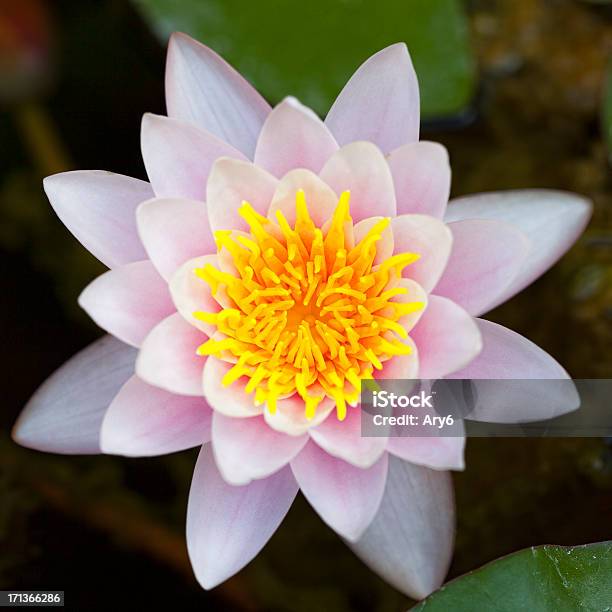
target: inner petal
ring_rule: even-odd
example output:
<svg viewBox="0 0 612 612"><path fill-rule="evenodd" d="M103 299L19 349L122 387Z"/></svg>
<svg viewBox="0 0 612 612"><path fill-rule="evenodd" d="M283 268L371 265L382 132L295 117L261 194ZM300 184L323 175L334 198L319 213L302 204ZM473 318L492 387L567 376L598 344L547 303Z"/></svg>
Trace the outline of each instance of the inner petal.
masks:
<svg viewBox="0 0 612 612"><path fill-rule="evenodd" d="M398 285L402 270L420 257L414 253L397 253L378 264L377 247L391 222L389 218L379 218L355 245L348 190L340 196L331 221L322 228L313 223L303 190L295 192L296 222L291 226L281 211L275 211L276 223L256 212L247 201L238 210L250 229L250 233L214 232L218 249L224 260L233 262L235 274L208 263L193 272L209 284L213 295L222 292L230 304L219 312L195 311L193 317L217 328L219 333L199 347L198 354L213 356L233 364L221 381L225 387L246 376L246 393L254 393L254 405L266 404L271 413L277 411L277 400L297 394L304 400L306 418L312 419L325 396L335 401L338 419L344 420L348 406L357 404L361 380L372 378L375 369L380 370L384 361L412 351L407 332L401 322L407 315L426 307L421 294L415 290L412 301L409 286ZM402 301L393 300L401 295Z"/></svg>

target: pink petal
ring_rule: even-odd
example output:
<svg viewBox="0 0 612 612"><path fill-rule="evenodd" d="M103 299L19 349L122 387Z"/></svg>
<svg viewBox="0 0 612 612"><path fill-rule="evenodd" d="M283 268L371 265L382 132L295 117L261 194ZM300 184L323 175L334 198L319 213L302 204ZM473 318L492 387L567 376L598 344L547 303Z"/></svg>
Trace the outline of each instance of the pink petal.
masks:
<svg viewBox="0 0 612 612"><path fill-rule="evenodd" d="M529 241L523 232L509 224L499 221L475 219L455 222L448 225L453 235L453 246L450 258L442 276L435 288L436 293L449 298L464 308L471 314L476 316L491 309L491 304L497 303L499 298L524 266L530 248Z"/></svg>
<svg viewBox="0 0 612 612"><path fill-rule="evenodd" d="M279 433L269 427L261 416L246 418L231 418L217 412L213 416L212 437L212 445L217 466L226 482L233 485L242 485L256 479L264 478L276 472L290 462L300 451L309 439L306 435L297 437Z"/></svg>
<svg viewBox="0 0 612 612"><path fill-rule="evenodd" d="M385 154L406 143L417 141L419 137L419 114L420 110L418 81L406 45L402 43L398 43L384 49L374 55L361 65L342 90L329 112L325 121L337 140L342 145L359 140L373 141Z"/></svg>
<svg viewBox="0 0 612 612"><path fill-rule="evenodd" d="M150 384L170 392L185 395L202 396L202 380L205 357L196 354L196 349L208 339L206 335L185 321L180 314L175 313L162 321L151 331L145 339L140 349L136 363L136 372L139 377Z"/></svg>
<svg viewBox="0 0 612 612"><path fill-rule="evenodd" d="M406 144L391 152L387 160L393 176L397 203L397 210L399 214L423 214L442 219L447 206L450 191L451 177L451 169L449 163L448 152L444 146L433 142L422 141Z"/></svg>
<svg viewBox="0 0 612 612"><path fill-rule="evenodd" d="M280 210L293 228L296 216L296 194L298 190L303 190L310 215L317 226L321 227L327 220L331 218L338 202L338 195L315 174L308 170L302 169L297 169L291 171L284 176L279 183L274 194L267 216L277 224L276 210Z"/></svg>
<svg viewBox="0 0 612 612"><path fill-rule="evenodd" d="M413 279L421 285L427 292L431 291L438 281L444 270L450 255L452 246L452 235L449 229L442 221L426 215L412 214L408 215L401 215L393 219L391 223L394 235L395 253L401 253L408 252L420 255L420 259L404 269L403 276Z"/></svg>
<svg viewBox="0 0 612 612"><path fill-rule="evenodd" d="M100 452L99 437L103 417L110 403L126 380L133 374L136 351L111 336L104 336L74 356L45 381L32 397L22 412L12 432L13 439L22 446L48 452L67 454L91 454Z"/></svg>
<svg viewBox="0 0 612 612"><path fill-rule="evenodd" d="M576 409L580 404L580 398L568 374L557 361L531 341L508 329L488 321L476 319L483 341L483 348L479 355L464 368L452 374L449 378L458 379L475 379L475 391L478 401L475 409L466 418L483 421L505 423L525 422L552 418ZM522 380L535 380L533 384L521 384ZM505 386L502 379L513 379ZM565 381L557 384L554 380Z"/></svg>
<svg viewBox="0 0 612 612"><path fill-rule="evenodd" d="M364 413L365 435L384 434L388 439L386 450L406 461L435 469L464 469L463 451L465 444L465 429L459 408L455 404L457 384L450 391L448 382L443 386L439 381L419 380L408 381L404 380L400 391L417 395L422 392L433 399L432 406L426 402L417 409L420 421L407 426L399 419L415 413L415 409L407 407L386 407L373 412ZM383 429L381 425L373 423L372 418L375 412L385 415L391 415L398 418L399 422ZM438 424L437 419L446 414L453 416L454 420L445 423L443 427Z"/></svg>
<svg viewBox="0 0 612 612"><path fill-rule="evenodd" d="M448 571L453 550L455 517L452 482L449 472L436 471L414 465L390 456L387 485L379 511L368 529L359 541L349 546L371 569L404 594L415 599L422 599L441 585Z"/></svg>
<svg viewBox="0 0 612 612"><path fill-rule="evenodd" d="M138 208L137 217L139 232L150 258L165 279L169 280L179 267L189 259L216 252L217 248L209 225L206 205L202 202L180 199L158 199L145 202Z"/></svg>
<svg viewBox="0 0 612 612"><path fill-rule="evenodd" d="M465 437L458 436L448 437L437 436L433 432L431 437L414 436L404 437L393 436L389 437L387 451L405 461L437 470L463 470L465 466L464 457Z"/></svg>
<svg viewBox="0 0 612 612"><path fill-rule="evenodd" d="M530 242L530 251L520 272L506 289L488 308L491 309L505 301L523 289L547 270L566 252L582 233L591 215L592 205L590 201L578 195L552 190L535 189L479 194L460 198L452 201L447 210L446 221L453 221L476 218L500 220L514 225L526 234Z"/></svg>
<svg viewBox="0 0 612 612"><path fill-rule="evenodd" d="M462 308L450 300L436 295L430 295L428 306L420 320L411 332L411 336L418 348L419 362L419 379L435 379L440 378L465 366L477 356L482 349L482 342L481 335L474 319Z"/></svg>
<svg viewBox="0 0 612 612"><path fill-rule="evenodd" d="M361 425L361 408L348 408L346 418L340 422L335 415L331 415L321 424L309 430L310 437L316 442L318 446L331 455L347 462L359 468L368 468L378 461L385 450L387 445L387 437L382 435L378 437L368 437L362 436Z"/></svg>
<svg viewBox="0 0 612 612"><path fill-rule="evenodd" d="M190 558L197 579L204 588L211 589L236 573L257 555L278 527L294 500L298 487L288 467L265 479L256 480L246 486L233 486L226 483L215 465L211 445L206 445L202 449L196 465L190 493L187 515L187 544Z"/></svg>
<svg viewBox="0 0 612 612"><path fill-rule="evenodd" d="M459 372L455 372L452 378L488 379L560 379L570 377L557 361L530 340L513 331L495 323L477 318L476 322L482 336L483 346L480 354Z"/></svg>
<svg viewBox="0 0 612 612"><path fill-rule="evenodd" d="M270 110L269 105L244 78L212 50L182 33L174 33L169 43L166 71L166 99L169 116L192 123L210 132L241 151L250 158L253 154L260 129Z"/></svg>
<svg viewBox="0 0 612 612"><path fill-rule="evenodd" d="M303 494L323 520L340 535L350 541L355 541L359 539L374 517L379 507L384 490L387 473L387 455L383 454L375 464L366 469L358 468L328 454L311 441L291 463L291 468Z"/></svg>
<svg viewBox="0 0 612 612"><path fill-rule="evenodd" d="M219 312L222 308L212 295L208 283L196 275L195 270L209 264L218 268L218 259L216 255L206 255L188 261L179 268L170 280L169 288L174 303L177 310L186 321L195 327L203 331L210 336L214 335L216 327L193 317L194 312L202 311L212 313Z"/></svg>
<svg viewBox="0 0 612 612"><path fill-rule="evenodd" d="M227 386L223 385L222 380L226 373L232 368L233 364L222 361L210 355L206 361L203 374L203 391L208 402L214 410L230 417L251 417L259 415L263 412L262 406L255 406L253 394L247 394L245 388L248 381L245 376Z"/></svg>
<svg viewBox="0 0 612 612"><path fill-rule="evenodd" d="M210 440L210 434L212 411L201 397L196 398L177 395L149 385L134 375L124 385L111 404L104 418L100 436L102 451L107 454L130 456L154 456L176 452L204 444Z"/></svg>
<svg viewBox="0 0 612 612"><path fill-rule="evenodd" d="M139 346L152 328L164 318L175 311L167 286L149 260L129 264L104 273L87 286L79 297L79 304L100 327L128 344Z"/></svg>
<svg viewBox="0 0 612 612"><path fill-rule="evenodd" d="M291 97L286 98L270 112L262 128L256 147L254 161L279 179L292 169L303 168L318 173L331 155L338 149L338 145L329 130L314 112Z"/></svg>
<svg viewBox="0 0 612 612"><path fill-rule="evenodd" d="M392 175L388 165L382 153L376 146L369 142L356 142L344 146L331 157L321 171L320 176L338 195L347 190L351 191L350 210L352 218L357 221L374 216L395 216L396 212L395 194Z"/></svg>
<svg viewBox="0 0 612 612"><path fill-rule="evenodd" d="M382 237L376 244L376 255L374 260L374 264L380 264L393 255L394 247L393 233L391 227L389 225L382 233ZM378 216L363 219L354 225L354 239L355 245L359 243L377 223L381 221L383 217Z"/></svg>
<svg viewBox="0 0 612 612"><path fill-rule="evenodd" d="M102 171L73 171L49 176L44 181L44 189L57 215L73 234L93 255L110 268L145 259L146 255L136 229L135 210L140 203L152 197L153 191L148 183L125 176Z"/></svg>
<svg viewBox="0 0 612 612"><path fill-rule="evenodd" d="M275 413L271 413L268 409L264 410L264 419L269 426L279 432L293 436L300 436L312 428L317 426L329 417L332 417L331 413L335 406L335 402L328 397L326 397L318 404L315 416L311 419L306 418L304 400L296 393L290 397L283 399L277 401L277 409Z"/></svg>
<svg viewBox="0 0 612 612"><path fill-rule="evenodd" d="M278 182L271 174L249 162L225 158L216 161L212 168L206 187L206 199L210 225L213 232L217 230L241 230L248 231L249 227L242 217L238 214L238 210L244 201L248 201L259 214L266 216Z"/></svg>
<svg viewBox="0 0 612 612"><path fill-rule="evenodd" d="M166 198L185 198L204 201L206 182L212 166L216 159L222 156L245 159L243 154L217 137L190 124L171 118L148 113L143 116L141 135L141 146L144 163L152 186L157 196Z"/></svg>

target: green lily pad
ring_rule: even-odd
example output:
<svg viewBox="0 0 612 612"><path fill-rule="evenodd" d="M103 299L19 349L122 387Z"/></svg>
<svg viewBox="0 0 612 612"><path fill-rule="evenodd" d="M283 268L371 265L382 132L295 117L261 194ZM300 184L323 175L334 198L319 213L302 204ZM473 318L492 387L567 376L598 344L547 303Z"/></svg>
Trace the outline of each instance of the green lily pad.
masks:
<svg viewBox="0 0 612 612"><path fill-rule="evenodd" d="M512 612L516 611L543 612L582 610L592 612L612 611L612 541L584 546L568 547L549 545L530 548L497 560L449 583L411 610L419 612L473 612L479 610L490 612Z"/></svg>
<svg viewBox="0 0 612 612"><path fill-rule="evenodd" d="M324 116L349 76L370 55L392 43L404 41L408 44L421 85L422 115L427 118L445 118L461 114L472 101L476 83L475 62L470 48L467 21L460 0L381 0L375 3L362 0L312 0L302 3L285 0L260 0L255 3L235 0L134 0L164 42L172 31L183 31L213 48L246 76L272 104L291 94Z"/></svg>

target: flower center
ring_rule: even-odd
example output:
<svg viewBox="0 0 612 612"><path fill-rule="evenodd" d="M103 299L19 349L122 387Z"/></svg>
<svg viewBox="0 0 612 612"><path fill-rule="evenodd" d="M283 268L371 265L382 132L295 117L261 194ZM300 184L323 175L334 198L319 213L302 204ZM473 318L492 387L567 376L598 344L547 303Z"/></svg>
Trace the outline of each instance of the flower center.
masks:
<svg viewBox="0 0 612 612"><path fill-rule="evenodd" d="M349 191L341 195L331 220L321 228L316 227L309 214L304 192L296 192L296 222L292 228L281 211L276 211L277 224L257 213L248 202L244 202L239 212L249 226L250 233L219 231L215 233L222 270L208 264L194 272L210 285L212 293L227 307L217 313L195 312L195 317L217 327L218 333L198 348L199 355L212 355L234 364L221 382L227 386L242 377L247 377L246 393L255 392L255 404L266 404L271 414L277 410L277 400L298 393L304 401L307 419L313 417L320 402L326 395L336 401L337 415L341 421L346 415L346 404L354 405L358 401L361 379L372 378L374 369L380 370L385 360L410 353L410 347L400 340L409 336L399 321L400 317L425 307L423 302L399 302L392 299L408 292L405 287L395 286L403 268L417 260L419 255L412 253L397 254L375 266L376 245L391 221L387 218L378 221L358 243L354 245L353 224L349 212Z"/></svg>

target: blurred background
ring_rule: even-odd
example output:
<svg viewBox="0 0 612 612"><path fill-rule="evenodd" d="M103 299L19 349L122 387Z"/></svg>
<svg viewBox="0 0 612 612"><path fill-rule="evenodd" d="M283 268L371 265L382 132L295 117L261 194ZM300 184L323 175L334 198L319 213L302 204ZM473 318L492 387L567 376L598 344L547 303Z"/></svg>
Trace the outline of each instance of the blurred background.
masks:
<svg viewBox="0 0 612 612"><path fill-rule="evenodd" d="M397 611L411 603L365 568L300 498L264 551L240 574L209 594L199 589L188 563L183 534L188 489L196 451L153 459L131 460L109 457L59 457L26 450L13 445L8 434L19 412L36 387L67 358L101 334L75 303L80 290L104 269L73 238L54 215L41 189L43 176L71 169L104 169L146 179L139 151L139 129L142 112L164 113L163 78L167 35L175 29L188 32L220 52L253 82L273 104L291 92L323 115L348 77L365 58L387 44L403 40L409 44L422 88L423 138L440 141L449 149L453 171L453 196L481 191L528 187L549 187L580 192L595 200L595 214L586 234L560 263L526 291L487 317L529 337L557 358L575 378L606 378L612 375L612 79L608 79L612 46L612 2L571 0L379 0L318 0L306 3L278 0L248 3L237 0L0 0L0 256L3 399L0 411L0 589L64 589L69 608L95 610L157 606L186 610ZM450 577L457 576L495 558L527 546L546 543L577 544L609 539L612 510L612 443L595 438L554 440L470 439L467 446L467 472L454 475L459 516L456 549Z"/></svg>

